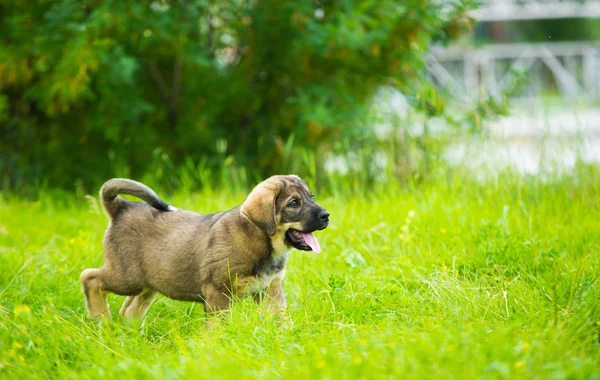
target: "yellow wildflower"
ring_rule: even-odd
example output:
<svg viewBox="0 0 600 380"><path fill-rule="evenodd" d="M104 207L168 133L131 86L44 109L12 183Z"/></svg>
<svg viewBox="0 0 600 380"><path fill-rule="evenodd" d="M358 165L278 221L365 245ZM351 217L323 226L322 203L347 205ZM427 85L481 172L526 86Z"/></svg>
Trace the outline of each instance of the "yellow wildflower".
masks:
<svg viewBox="0 0 600 380"><path fill-rule="evenodd" d="M26 305L19 305L15 307L14 311L13 311L15 316L17 316L21 314L29 314L31 311L30 307Z"/></svg>

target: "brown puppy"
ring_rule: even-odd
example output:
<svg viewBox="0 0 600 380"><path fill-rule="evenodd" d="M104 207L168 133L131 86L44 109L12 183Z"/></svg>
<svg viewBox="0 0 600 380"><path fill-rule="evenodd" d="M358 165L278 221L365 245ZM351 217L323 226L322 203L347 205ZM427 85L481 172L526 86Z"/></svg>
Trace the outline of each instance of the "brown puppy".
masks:
<svg viewBox="0 0 600 380"><path fill-rule="evenodd" d="M286 298L282 287L288 255L292 248L320 252L320 247L312 232L326 228L329 221L329 213L313 201L312 194L303 180L294 175L271 177L255 187L241 206L228 211L209 215L200 215L190 211L178 210L166 204L149 188L141 183L126 179L112 179L105 183L100 190L100 198L110 220L103 242L105 262L100 269L85 269L80 276L89 315L110 317L106 296L111 293L127 296L119 313L125 320L142 319L158 292L174 299L203 302L207 313L228 309L232 298L253 295L258 302L261 293L266 295L273 313L282 312L286 306ZM131 202L122 198L119 194L134 195L147 203Z"/></svg>

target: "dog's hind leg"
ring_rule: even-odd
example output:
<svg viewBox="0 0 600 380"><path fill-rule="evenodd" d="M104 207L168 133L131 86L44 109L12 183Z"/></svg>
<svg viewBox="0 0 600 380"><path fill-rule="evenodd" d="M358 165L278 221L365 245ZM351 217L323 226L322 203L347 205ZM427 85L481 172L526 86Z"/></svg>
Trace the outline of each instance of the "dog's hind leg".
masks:
<svg viewBox="0 0 600 380"><path fill-rule="evenodd" d="M144 287L143 282L143 278L130 268L128 271L116 271L105 263L104 266L98 269L87 269L82 272L80 278L87 302L86 304L89 316L94 318L99 316L103 316L109 318L111 317L106 297L108 293L115 293L121 295L136 295L140 294Z"/></svg>
<svg viewBox="0 0 600 380"><path fill-rule="evenodd" d="M120 314L123 319L127 321L136 320L142 320L149 308L153 302L157 294L156 290L150 289L145 289L139 294L135 296L129 296L124 303L119 314Z"/></svg>
<svg viewBox="0 0 600 380"><path fill-rule="evenodd" d="M131 304L135 296L127 296L122 306L119 311L119 315L123 318L125 318L125 313L127 309Z"/></svg>
<svg viewBox="0 0 600 380"><path fill-rule="evenodd" d="M86 307L90 317L95 318L101 316L111 319L109 305L107 302L107 295L111 291L106 290L103 278L104 273L102 268L98 269L87 269L82 272L80 278L82 289L86 298Z"/></svg>

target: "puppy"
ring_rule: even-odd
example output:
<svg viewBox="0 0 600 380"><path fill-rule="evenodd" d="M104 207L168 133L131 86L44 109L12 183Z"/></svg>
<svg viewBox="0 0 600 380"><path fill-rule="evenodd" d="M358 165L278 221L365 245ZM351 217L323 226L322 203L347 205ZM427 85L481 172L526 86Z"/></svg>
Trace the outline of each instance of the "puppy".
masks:
<svg viewBox="0 0 600 380"><path fill-rule="evenodd" d="M272 313L280 314L286 309L286 299L282 285L285 276L288 257L291 249L320 252L320 246L312 232L325 229L329 222L329 213L313 201L313 195L304 181L296 175L278 175L269 178L255 187L241 205L228 211L207 215L177 209L164 203L149 187L129 179L112 179L105 183L100 190L101 201L110 221L103 240L104 264L101 268L84 270L80 278L88 312L91 317L103 316L111 318L106 298L109 293L127 296L119 313L125 320L142 319L158 292L172 299L202 302L208 315L228 309L234 297L254 296L257 302L266 296ZM118 194L128 194L142 199L146 203L126 201Z"/></svg>

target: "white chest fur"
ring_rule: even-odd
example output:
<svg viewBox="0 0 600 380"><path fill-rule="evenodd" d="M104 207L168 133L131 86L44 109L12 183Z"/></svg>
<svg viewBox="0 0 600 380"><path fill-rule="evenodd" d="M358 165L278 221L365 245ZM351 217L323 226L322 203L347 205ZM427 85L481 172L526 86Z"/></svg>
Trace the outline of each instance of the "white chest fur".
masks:
<svg viewBox="0 0 600 380"><path fill-rule="evenodd" d="M263 290L267 290L270 285L276 280L282 282L286 272L285 266L279 270L275 271L271 271L267 270L254 276L245 277L242 281L238 282L238 290L239 294L251 295ZM291 250L288 246L282 254L277 255L273 254L273 261L286 260Z"/></svg>
<svg viewBox="0 0 600 380"><path fill-rule="evenodd" d="M245 292L244 293L248 295L254 294L262 290L266 290L271 284L275 279L281 279L282 281L285 274L285 269L282 269L281 271L267 275L255 276L248 281Z"/></svg>

